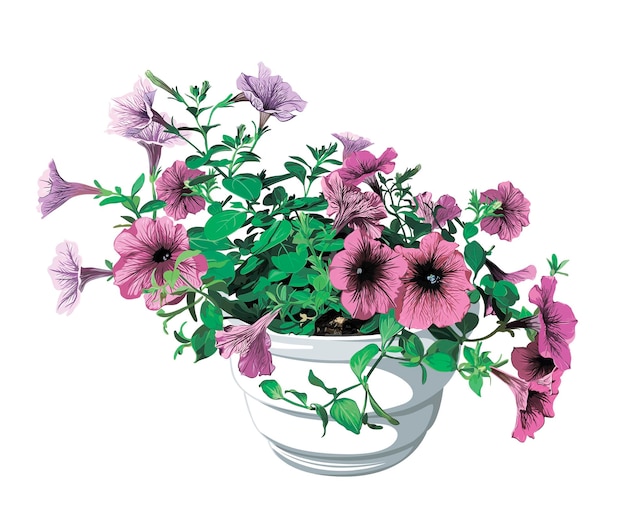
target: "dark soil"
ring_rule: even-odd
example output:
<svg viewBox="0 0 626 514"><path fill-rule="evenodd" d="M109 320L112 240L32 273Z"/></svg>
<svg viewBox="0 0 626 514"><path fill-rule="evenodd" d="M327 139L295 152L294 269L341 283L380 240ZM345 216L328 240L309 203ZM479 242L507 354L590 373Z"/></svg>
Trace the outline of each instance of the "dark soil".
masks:
<svg viewBox="0 0 626 514"><path fill-rule="evenodd" d="M338 311L331 311L321 316L316 322L315 331L315 335L325 336L342 335L361 335L360 328L364 322L357 320L345 318Z"/></svg>

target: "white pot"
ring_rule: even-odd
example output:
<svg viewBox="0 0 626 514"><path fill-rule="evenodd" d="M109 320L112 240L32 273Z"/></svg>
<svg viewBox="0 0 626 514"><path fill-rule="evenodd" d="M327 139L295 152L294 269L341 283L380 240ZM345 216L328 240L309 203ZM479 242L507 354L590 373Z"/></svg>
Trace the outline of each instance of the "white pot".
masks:
<svg viewBox="0 0 626 514"><path fill-rule="evenodd" d="M391 467L407 457L417 448L436 419L445 385L453 377L453 372L439 372L427 367L427 382L422 384L422 369L402 366L397 360L384 358L373 372L369 380L371 394L382 408L400 423L395 426L368 410L368 422L384 426L378 431L362 425L361 434L354 434L330 418L324 437L322 422L314 411L293 406L282 400L269 399L258 385L265 379L275 379L284 391L291 389L308 394L308 403L326 404L332 397L322 389L308 382L309 369L329 387L341 390L358 382L349 365L351 356L371 342L380 346L380 337L375 335L343 337L321 336L299 336L270 333L272 341L271 350L275 370L271 375L251 379L240 374L236 354L231 359L234 378L244 392L250 415L258 431L267 438L272 449L285 462L304 471L325 475L360 475L372 473ZM359 387L341 396L354 399L361 408L365 399L363 389ZM426 348L434 341L427 331L417 332ZM293 396L285 395L295 401Z"/></svg>

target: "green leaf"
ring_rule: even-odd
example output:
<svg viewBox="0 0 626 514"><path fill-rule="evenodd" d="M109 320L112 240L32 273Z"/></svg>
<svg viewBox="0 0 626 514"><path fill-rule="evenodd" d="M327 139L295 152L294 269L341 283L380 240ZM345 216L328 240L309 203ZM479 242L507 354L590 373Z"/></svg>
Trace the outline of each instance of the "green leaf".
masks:
<svg viewBox="0 0 626 514"><path fill-rule="evenodd" d="M396 310L392 309L386 313L380 315L379 322L379 328L383 344L387 343L389 341L404 328L395 318L395 311Z"/></svg>
<svg viewBox="0 0 626 514"><path fill-rule="evenodd" d="M459 329L463 335L465 335L472 331L478 325L479 321L479 317L475 313L469 312L465 315L465 317L459 322L455 324Z"/></svg>
<svg viewBox="0 0 626 514"><path fill-rule="evenodd" d="M464 252L465 259L469 267L476 273L480 270L481 267L485 264L486 258L486 253L480 244L476 241L472 241L465 247Z"/></svg>
<svg viewBox="0 0 626 514"><path fill-rule="evenodd" d="M230 235L242 227L246 220L246 213L232 210L224 210L212 216L205 225L204 230L204 237L210 241L217 241Z"/></svg>
<svg viewBox="0 0 626 514"><path fill-rule="evenodd" d="M328 414L324 406L323 406L319 404L315 403L311 405L315 408L316 413L321 420L322 420L323 426L323 432L322 437L324 437L326 433L326 430L328 422Z"/></svg>
<svg viewBox="0 0 626 514"><path fill-rule="evenodd" d="M104 205L116 203L122 203L127 201L127 198L123 196L110 196L103 199L103 200L99 202L99 205L103 206Z"/></svg>
<svg viewBox="0 0 626 514"><path fill-rule="evenodd" d="M131 196L134 196L140 191L144 184L145 180L145 174L141 174L135 182L132 187L131 192Z"/></svg>
<svg viewBox="0 0 626 514"><path fill-rule="evenodd" d="M404 350L409 357L416 357L421 358L424 354L424 346L421 340L417 335L406 330L403 330L402 335L402 339Z"/></svg>
<svg viewBox="0 0 626 514"><path fill-rule="evenodd" d="M456 370L456 365L458 360L459 350L459 344L457 341L445 340L437 340L428 349L424 357L423 361L432 368L438 371L452 371Z"/></svg>
<svg viewBox="0 0 626 514"><path fill-rule="evenodd" d="M349 398L339 398L333 402L330 411L331 417L337 421L341 425L348 430L359 435L362 424L361 413L355 401Z"/></svg>
<svg viewBox="0 0 626 514"><path fill-rule="evenodd" d="M251 251L252 253L257 254L264 252L270 249L286 240L292 231L291 223L287 220L277 220L267 229L262 233L258 241L252 246Z"/></svg>
<svg viewBox="0 0 626 514"><path fill-rule="evenodd" d="M166 206L166 202L162 200L151 200L147 202L139 209L139 213L143 214L146 213L155 211Z"/></svg>
<svg viewBox="0 0 626 514"><path fill-rule="evenodd" d="M307 394L305 393L298 392L294 390L293 390L289 389L291 390L286 390L285 393L290 393L294 395L304 406L308 406L307 399L308 401Z"/></svg>
<svg viewBox="0 0 626 514"><path fill-rule="evenodd" d="M364 347L353 355L350 360L350 367L361 383L363 383L363 378L362 376L368 364L379 351L379 347L375 344L372 343Z"/></svg>
<svg viewBox="0 0 626 514"><path fill-rule="evenodd" d="M210 329L204 325L200 325L192 335L191 342L192 347L196 353L196 362L208 357L215 353L217 349L215 345L215 331Z"/></svg>
<svg viewBox="0 0 626 514"><path fill-rule="evenodd" d="M208 163L211 158L211 155L204 155L202 156L194 155L186 158L185 163L188 168L192 169L196 169Z"/></svg>
<svg viewBox="0 0 626 514"><path fill-rule="evenodd" d="M272 263L281 271L288 273L296 273L302 269L303 269L307 261L307 253L302 251L298 251L271 257Z"/></svg>
<svg viewBox="0 0 626 514"><path fill-rule="evenodd" d="M300 164L296 162L288 161L283 164L289 174L295 177L304 184L306 179L307 170Z"/></svg>
<svg viewBox="0 0 626 514"><path fill-rule="evenodd" d="M371 405L375 413L380 416L387 420L390 424L395 425L399 425L399 421L394 418L383 410L370 394L369 399Z"/></svg>
<svg viewBox="0 0 626 514"><path fill-rule="evenodd" d="M224 188L236 195L248 201L256 201L260 195L262 187L262 182L258 177L251 175L239 175L232 178L227 178L222 181Z"/></svg>
<svg viewBox="0 0 626 514"><path fill-rule="evenodd" d="M477 234L479 230L476 226L476 225L470 222L469 222L464 225L463 231L463 235L466 241L473 237Z"/></svg>
<svg viewBox="0 0 626 514"><path fill-rule="evenodd" d="M311 369L308 376L308 381L313 385L321 388L325 390L326 392L334 397L337 393L337 388L330 388L325 385L324 382L315 375Z"/></svg>
<svg viewBox="0 0 626 514"><path fill-rule="evenodd" d="M469 378L469 385L472 390L473 391L479 396L481 396L481 391L483 383L483 378L480 374L479 372L474 372Z"/></svg>
<svg viewBox="0 0 626 514"><path fill-rule="evenodd" d="M218 330L223 330L223 318L222 311L217 307L208 301L204 301L201 306L200 311L200 317L204 325L211 329Z"/></svg>
<svg viewBox="0 0 626 514"><path fill-rule="evenodd" d="M281 386L279 385L277 381L273 380L263 380L259 385L265 394L270 398L276 400L280 399L284 399Z"/></svg>

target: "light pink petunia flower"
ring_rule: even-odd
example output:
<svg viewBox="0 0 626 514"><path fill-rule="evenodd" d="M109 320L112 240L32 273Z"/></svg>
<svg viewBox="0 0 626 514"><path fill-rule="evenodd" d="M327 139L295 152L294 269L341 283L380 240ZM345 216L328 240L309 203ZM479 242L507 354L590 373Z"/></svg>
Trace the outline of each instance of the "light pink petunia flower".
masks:
<svg viewBox="0 0 626 514"><path fill-rule="evenodd" d="M109 113L111 120L109 125L108 132L117 134L126 137L136 138L139 133L153 123L153 112L152 108L156 91L152 86L149 80L144 78L138 80L135 84L133 91L117 98L113 98Z"/></svg>
<svg viewBox="0 0 626 514"><path fill-rule="evenodd" d="M201 196L191 195L192 191L184 183L205 173L201 171L189 169L183 161L175 161L172 166L164 170L155 183L158 198L168 203L164 208L165 213L176 220L184 219L189 214L194 214L200 212L204 207L206 202Z"/></svg>
<svg viewBox="0 0 626 514"><path fill-rule="evenodd" d="M186 230L182 225L175 225L171 219L166 217L154 219L143 217L135 221L130 228L125 229L115 238L114 247L121 257L113 267L113 275L123 297L128 299L137 298L152 286L152 274L158 286L165 286L164 272L173 270L176 259L184 251L189 249L189 241ZM176 281L174 289L190 285L197 288L202 286L202 276L207 272L207 261L201 254L179 262L178 268L180 275ZM146 306L152 310L159 310L163 305L178 303L185 295L173 294L166 285L161 292L163 296L157 291L144 294Z"/></svg>
<svg viewBox="0 0 626 514"><path fill-rule="evenodd" d="M560 302L555 302L553 298L557 282L554 276L544 276L541 280L541 287L535 285L529 293L529 301L539 307L538 319L540 326L537 336L538 348L539 353L544 357L553 359L556 366L563 371L571 367L571 353L569 347L575 336L575 328L577 321L571 308L567 305Z"/></svg>
<svg viewBox="0 0 626 514"><path fill-rule="evenodd" d="M344 243L344 250L337 253L332 260L329 267L331 284L341 291L341 301L343 305L353 318L363 320L369 319L376 313L385 313L396 306L402 283L400 278L405 274L407 267L406 263L402 257L387 246L369 237L362 230L355 230L346 237Z"/></svg>
<svg viewBox="0 0 626 514"><path fill-rule="evenodd" d="M500 216L484 218L480 223L481 229L490 234L497 234L500 239L510 241L521 234L522 228L529 225L529 219L530 203L524 196L521 191L513 186L512 183L507 181L499 184L497 190L492 189L482 192L479 199L483 203L489 203L495 201L500 201L502 206L494 212Z"/></svg>
<svg viewBox="0 0 626 514"><path fill-rule="evenodd" d="M292 90L291 86L278 75L271 75L271 70L262 63L259 63L259 77L254 77L242 73L237 80L237 88L242 91L232 100L236 102L248 100L260 113L259 129L263 127L269 118L273 116L281 122L288 121L294 117L293 110L303 112L307 102L302 100L300 96Z"/></svg>
<svg viewBox="0 0 626 514"><path fill-rule="evenodd" d="M393 148L387 148L378 159L371 152L364 150L358 151L351 154L344 160L342 167L336 170L347 185L357 185L362 182L365 182L376 190L374 174L379 171L389 175L394 169L396 163L392 161L398 156Z"/></svg>
<svg viewBox="0 0 626 514"><path fill-rule="evenodd" d="M415 201L417 205L417 215L424 218L425 223L429 223L433 229L440 229L445 227L448 221L460 216L461 210L456 203L455 199L448 195L443 195L435 202L432 201L432 194L429 192L425 192L415 197Z"/></svg>
<svg viewBox="0 0 626 514"><path fill-rule="evenodd" d="M98 278L109 277L113 274L111 270L96 268L87 268L81 266L81 260L76 243L65 241L56 246L56 256L48 270L55 288L61 291L57 303L57 314L66 313L68 316L75 309L79 302L80 296L86 284L92 280Z"/></svg>
<svg viewBox="0 0 626 514"><path fill-rule="evenodd" d="M403 288L396 313L397 320L407 328L426 329L434 324L439 327L449 326L462 320L469 309L470 303L467 291L473 289L470 279L471 271L467 268L462 254L456 249L458 244L446 241L438 232L431 232L422 238L418 249L396 246L395 250L405 259L408 265L406 273L403 278Z"/></svg>
<svg viewBox="0 0 626 514"><path fill-rule="evenodd" d="M372 145L372 142L368 139L349 132L342 133L333 133L332 135L340 141L344 147L342 159L344 160L352 154L356 152L360 151Z"/></svg>
<svg viewBox="0 0 626 514"><path fill-rule="evenodd" d="M333 226L338 234L346 225L351 228L364 230L370 237L375 239L381 236L383 228L377 221L385 218L387 214L381 199L378 195L372 192L362 192L358 187L349 185L344 182L336 170L323 179L321 185L323 194L328 203L327 215L335 217Z"/></svg>
<svg viewBox="0 0 626 514"><path fill-rule="evenodd" d="M276 310L265 315L251 325L235 326L229 325L222 330L216 332L216 345L222 357L228 358L234 353L240 354L238 366L241 373L249 378L253 378L262 375L269 375L274 371L275 367L272 362L272 357L270 352L271 340L267 328L280 311Z"/></svg>
<svg viewBox="0 0 626 514"><path fill-rule="evenodd" d="M61 178L57 170L54 160L52 160L42 175L39 180L39 203L37 207L43 218L55 210L71 198L80 195L98 195L101 191L96 187L80 183L68 182Z"/></svg>

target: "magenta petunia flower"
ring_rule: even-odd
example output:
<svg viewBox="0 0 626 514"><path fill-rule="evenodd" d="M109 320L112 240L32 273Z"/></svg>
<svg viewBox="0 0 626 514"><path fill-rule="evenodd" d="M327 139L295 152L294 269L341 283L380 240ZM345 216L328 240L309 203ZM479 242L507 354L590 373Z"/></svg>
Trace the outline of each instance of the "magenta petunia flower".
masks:
<svg viewBox="0 0 626 514"><path fill-rule="evenodd" d="M344 147L342 159L345 160L349 156L354 153L362 150L372 145L372 142L365 138L349 132L342 133L333 133L332 135L340 141Z"/></svg>
<svg viewBox="0 0 626 514"><path fill-rule="evenodd" d="M387 148L378 159L371 152L364 150L358 151L351 154L344 160L342 167L336 170L347 185L356 185L364 181L372 187L372 181L375 181L374 174L379 171L389 175L394 169L396 164L392 161L398 156L393 148Z"/></svg>
<svg viewBox="0 0 626 514"><path fill-rule="evenodd" d="M173 270L177 258L184 251L189 249L189 241L186 230L182 225L175 225L171 219L166 217L154 219L143 217L135 221L130 228L125 229L115 238L114 247L121 257L113 267L113 275L123 297L128 299L137 298L147 289L152 287L152 275L159 286L164 286L161 290L144 294L146 306L152 310L158 310L165 304L179 303L185 295L174 295L165 284L164 272ZM178 269L180 276L176 281L174 289L190 285L199 289L203 283L201 279L207 270L207 261L201 254L179 262Z"/></svg>
<svg viewBox="0 0 626 514"><path fill-rule="evenodd" d="M517 421L512 435L521 442L525 441L527 437L534 438L534 434L544 425L546 417L554 417L554 402L558 394L558 389L563 370L555 369L552 373L552 384L548 386L532 381L528 383L529 387L526 408L518 411Z"/></svg>
<svg viewBox="0 0 626 514"><path fill-rule="evenodd" d="M346 237L344 243L344 250L337 253L333 258L329 267L331 284L341 291L341 301L343 305L353 318L364 320L370 318L376 313L385 313L396 306L402 283L401 278L406 272L407 265L403 258L387 246L369 237L362 230L355 230Z"/></svg>
<svg viewBox="0 0 626 514"><path fill-rule="evenodd" d="M424 218L425 223L429 223L434 229L440 229L445 227L448 221L458 217L462 212L456 203L454 198L448 195L442 195L437 202L432 202L432 194L429 192L425 192L415 197L415 201L417 205L417 215Z"/></svg>
<svg viewBox="0 0 626 514"><path fill-rule="evenodd" d="M270 74L271 70L261 62L259 66L259 77L241 74L237 81L237 86L242 92L235 97L233 101L243 101L248 100L260 113L259 129L263 127L269 118L273 116L280 121L288 121L294 117L293 110L303 112L307 102L302 100L300 96L292 90L291 86L279 76Z"/></svg>
<svg viewBox="0 0 626 514"><path fill-rule="evenodd" d="M529 390L529 383L526 381L511 375L497 368L493 367L490 372L509 386L515 397L517 409L518 411L522 411L526 409L527 405Z"/></svg>
<svg viewBox="0 0 626 514"><path fill-rule="evenodd" d="M61 314L65 312L68 315L73 312L79 302L80 296L86 284L92 280L98 278L109 277L113 274L111 270L96 268L87 268L81 266L81 258L76 244L69 241L65 241L56 246L56 256L48 270L55 288L61 291L57 303L57 313Z"/></svg>
<svg viewBox="0 0 626 514"><path fill-rule="evenodd" d="M537 340L531 342L525 347L515 347L512 352L511 357L511 362L517 371L520 378L529 381L541 382L545 377L549 377L554 370L555 366L553 359L544 357L539 353Z"/></svg>
<svg viewBox="0 0 626 514"><path fill-rule="evenodd" d="M111 120L108 131L125 137L135 138L139 133L153 123L153 112L152 108L156 91L152 86L149 80L145 79L139 79L135 84L133 91L117 98L113 98L109 113Z"/></svg>
<svg viewBox="0 0 626 514"><path fill-rule="evenodd" d="M346 225L351 228L364 230L371 238L375 239L381 236L383 227L377 222L387 216L384 206L380 197L372 192L362 192L358 187L349 185L344 182L338 173L334 171L322 180L321 186L324 196L328 203L327 215L335 217L333 226L338 234Z"/></svg>
<svg viewBox="0 0 626 514"><path fill-rule="evenodd" d="M403 286L396 314L398 321L408 328L425 329L434 324L439 327L449 326L462 320L469 309L470 303L467 291L473 289L470 279L471 271L467 268L462 254L456 249L458 244L446 241L438 232L431 232L422 238L418 249L396 246L395 250L408 262L407 271L402 280Z"/></svg>
<svg viewBox="0 0 626 514"><path fill-rule="evenodd" d="M57 170L54 160L52 160L42 175L39 180L39 203L37 207L43 218L55 210L71 198L80 195L96 195L100 194L100 190L96 187L80 183L68 182L61 178Z"/></svg>
<svg viewBox="0 0 626 514"><path fill-rule="evenodd" d="M168 203L164 208L165 213L169 216L177 220L184 219L189 214L193 214L197 213L203 209L206 202L201 196L191 195L192 191L184 183L205 173L201 171L189 169L183 161L175 161L172 166L164 170L155 183L158 198Z"/></svg>
<svg viewBox="0 0 626 514"><path fill-rule="evenodd" d="M227 326L221 331L216 331L216 345L222 357L228 358L234 353L240 354L238 368L243 375L252 378L262 375L271 375L275 368L269 348L271 347L271 339L267 332L267 328L280 311L276 310L265 315L251 325L237 326Z"/></svg>
<svg viewBox="0 0 626 514"><path fill-rule="evenodd" d="M514 284L520 283L525 280L533 280L536 275L536 266L530 265L523 269L518 271L508 273L499 268L497 265L488 259L487 258L485 264L489 271L492 277L496 281L505 280Z"/></svg>
<svg viewBox="0 0 626 514"><path fill-rule="evenodd" d="M556 366L563 371L571 367L571 355L569 347L575 336L575 326L577 322L572 310L569 306L560 302L554 302L553 297L557 282L555 277L544 276L541 280L541 287L535 285L529 293L529 301L539 307L538 319L540 326L537 336L538 348L539 353L544 357L553 359Z"/></svg>
<svg viewBox="0 0 626 514"><path fill-rule="evenodd" d="M481 229L490 234L497 234L500 239L510 241L521 234L522 228L529 225L529 221L528 217L530 209L530 203L524 196L519 189L515 188L512 183L507 181L499 184L497 190L491 189L481 193L480 200L483 203L489 203L495 201L501 201L501 207L494 212L502 216L484 218L480 223Z"/></svg>

